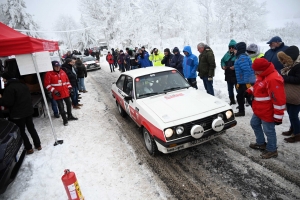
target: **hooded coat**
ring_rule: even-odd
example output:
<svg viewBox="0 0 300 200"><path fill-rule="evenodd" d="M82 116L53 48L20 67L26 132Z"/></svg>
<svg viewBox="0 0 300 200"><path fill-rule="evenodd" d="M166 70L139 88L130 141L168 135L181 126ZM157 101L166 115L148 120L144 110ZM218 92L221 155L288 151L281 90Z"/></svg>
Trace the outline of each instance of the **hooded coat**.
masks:
<svg viewBox="0 0 300 200"><path fill-rule="evenodd" d="M224 71L225 77L225 81L235 84L237 81L236 82L236 77L235 70L230 69L230 67L234 66L234 63L236 59L236 55L235 57L234 52L227 51L226 53L221 60L221 67L226 67L226 69ZM228 46L234 46L236 45L236 41L235 40L231 40Z"/></svg>
<svg viewBox="0 0 300 200"><path fill-rule="evenodd" d="M280 46L273 49L270 49L265 53L264 58L268 60L268 61L273 63L275 68L278 72L279 74L280 72L280 71L283 67L282 62L281 64L279 60L278 59L277 54L278 52L286 50L288 47L289 46L285 46L283 42Z"/></svg>
<svg viewBox="0 0 300 200"><path fill-rule="evenodd" d="M160 62L163 60L164 54L163 54L158 50L157 54L154 53L149 56L149 60L153 62L153 66L165 66Z"/></svg>
<svg viewBox="0 0 300 200"><path fill-rule="evenodd" d="M169 66L170 68L170 63L172 58L173 58L174 55L172 54L171 53L169 49L167 48L163 51L165 52L169 53L168 54L164 56L161 62L161 64L166 65L164 66Z"/></svg>
<svg viewBox="0 0 300 200"><path fill-rule="evenodd" d="M184 77L188 79L191 78L196 78L197 76L196 72L198 65L198 58L193 53L192 55L191 47L189 46L185 46L183 50L183 51L188 53L183 59L183 71Z"/></svg>
<svg viewBox="0 0 300 200"><path fill-rule="evenodd" d="M246 51L246 44L243 42L241 42L236 45L237 52L236 55L236 59L234 65L236 75L237 83L240 84L244 84L255 83L255 75L253 70L251 66L252 66L252 62L250 57L245 53Z"/></svg>
<svg viewBox="0 0 300 200"><path fill-rule="evenodd" d="M283 64L284 62L284 67L281 71L282 76L284 80L284 83L287 84L300 85L300 60L299 49L295 46L290 46L284 51L278 52L277 57L278 55L278 60ZM288 97L286 102L295 105L299 105L300 103L300 98L298 101L290 100ZM287 94L292 91L289 90L286 91ZM298 91L294 91L298 93L300 92Z"/></svg>
<svg viewBox="0 0 300 200"><path fill-rule="evenodd" d="M255 115L264 121L268 122L272 122L276 121L281 123L283 118L286 103L284 86L283 79L278 73L271 62L269 62L269 67L262 72L262 73L258 75L255 84L246 91L250 94L253 94L254 98L252 102L252 108Z"/></svg>
<svg viewBox="0 0 300 200"><path fill-rule="evenodd" d="M152 65L152 64L149 59L149 54L145 51L143 51L140 55L139 53L138 60L138 65L142 68L151 67Z"/></svg>
<svg viewBox="0 0 300 200"><path fill-rule="evenodd" d="M178 48L176 46L173 50L174 56L173 57L170 62L170 67L172 67L176 69L183 75L183 64L182 66L183 62L184 56L180 54L180 52ZM179 53L175 54L174 52L176 51Z"/></svg>

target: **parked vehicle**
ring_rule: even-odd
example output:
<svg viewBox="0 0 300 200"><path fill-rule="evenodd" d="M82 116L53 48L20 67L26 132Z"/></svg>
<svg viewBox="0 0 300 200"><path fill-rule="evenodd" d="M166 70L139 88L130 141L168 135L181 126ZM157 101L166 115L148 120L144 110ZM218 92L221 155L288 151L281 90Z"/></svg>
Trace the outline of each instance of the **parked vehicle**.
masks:
<svg viewBox="0 0 300 200"><path fill-rule="evenodd" d="M226 133L226 130L236 125L236 121L231 107L224 101L216 97L191 87L184 77L175 68L165 67L150 67L148 68L142 68L125 72L121 74L116 83L112 83L112 95L115 99L118 110L121 116L129 115L132 119L142 130L146 148L150 155L154 155L160 152L165 153L169 153L201 144Z"/></svg>
<svg viewBox="0 0 300 200"><path fill-rule="evenodd" d="M97 61L95 57L91 56L82 56L81 61L82 59L82 62L85 66L87 70L88 71L97 69L101 69L99 61Z"/></svg>
<svg viewBox="0 0 300 200"><path fill-rule="evenodd" d="M0 194L4 193L9 184L14 180L20 168L25 156L25 150L23 146L19 128L13 123L4 119L0 119Z"/></svg>

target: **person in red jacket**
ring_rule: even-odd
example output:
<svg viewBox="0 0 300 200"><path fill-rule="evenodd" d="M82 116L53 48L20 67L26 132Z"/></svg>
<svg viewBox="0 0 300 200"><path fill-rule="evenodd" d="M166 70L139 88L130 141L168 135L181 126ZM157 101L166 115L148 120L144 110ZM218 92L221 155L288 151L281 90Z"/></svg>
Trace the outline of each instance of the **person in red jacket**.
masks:
<svg viewBox="0 0 300 200"><path fill-rule="evenodd" d="M106 59L109 64L111 72L112 72L116 71L114 69L114 60L113 56L110 52L109 50L108 53L106 57Z"/></svg>
<svg viewBox="0 0 300 200"><path fill-rule="evenodd" d="M261 150L265 150L261 155L262 159L266 159L278 156L277 147L277 141L275 129L275 125L280 125L283 119L286 101L285 94L284 85L284 81L281 75L277 71L272 63L267 61L265 58L257 58L253 63L252 67L257 77L255 84L245 91L245 97L253 99L252 103L253 115L250 122L251 126L254 131L256 138L256 143L251 143L249 147L255 149ZM268 142L266 144L264 134L265 133Z"/></svg>
<svg viewBox="0 0 300 200"><path fill-rule="evenodd" d="M74 92L68 78L67 74L62 70L60 65L58 61L52 61L53 71L50 71L46 73L44 80L44 84L47 90L51 92L53 99L57 101L59 111L61 115L63 120L63 123L66 127L68 124L68 120L76 120L79 118L75 118L72 114L71 111L71 107L70 94ZM66 103L67 109L68 118L67 119L66 114L64 110L64 106L63 101Z"/></svg>

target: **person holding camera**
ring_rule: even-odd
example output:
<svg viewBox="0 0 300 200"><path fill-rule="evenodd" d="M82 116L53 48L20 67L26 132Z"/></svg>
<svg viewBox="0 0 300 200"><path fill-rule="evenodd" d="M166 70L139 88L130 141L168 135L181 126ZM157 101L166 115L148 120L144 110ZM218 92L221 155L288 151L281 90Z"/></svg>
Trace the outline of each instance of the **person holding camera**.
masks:
<svg viewBox="0 0 300 200"><path fill-rule="evenodd" d="M235 71L234 66L234 64L236 57L234 53L235 45L236 45L236 41L232 39L229 43L228 47L229 49L226 53L221 60L221 66L224 71L225 76L225 80L227 83L228 94L229 96L230 101L230 105L236 104L236 102L234 96L234 90L235 86L237 83Z"/></svg>
<svg viewBox="0 0 300 200"><path fill-rule="evenodd" d="M151 55L149 56L149 60L153 62L153 66L163 66L165 65L160 62L163 60L164 56L164 54L160 53L160 51L156 48L155 48L151 51Z"/></svg>
<svg viewBox="0 0 300 200"><path fill-rule="evenodd" d="M278 156L277 149L277 140L276 136L275 125L280 125L283 119L286 101L285 95L284 82L283 78L277 71L272 63L263 58L257 58L253 63L252 67L257 77L255 84L244 92L244 97L253 99L252 103L253 115L251 119L250 124L255 134L256 138L256 142L249 145L249 147L254 149L261 150L266 150L261 154L261 158L266 159ZM264 134L266 135L267 139L267 144L265 139Z"/></svg>
<svg viewBox="0 0 300 200"><path fill-rule="evenodd" d="M61 67L58 61L52 61L53 71L50 71L46 73L44 81L44 84L47 90L51 92L53 99L57 101L58 108L63 120L63 123L66 127L68 124L68 120L78 120L78 118L76 118L72 115L71 110L71 106L70 95L73 95L74 92L71 85L67 75L62 69L61 71ZM67 111L68 117L67 117L64 109L64 105L63 101L64 101L67 107Z"/></svg>

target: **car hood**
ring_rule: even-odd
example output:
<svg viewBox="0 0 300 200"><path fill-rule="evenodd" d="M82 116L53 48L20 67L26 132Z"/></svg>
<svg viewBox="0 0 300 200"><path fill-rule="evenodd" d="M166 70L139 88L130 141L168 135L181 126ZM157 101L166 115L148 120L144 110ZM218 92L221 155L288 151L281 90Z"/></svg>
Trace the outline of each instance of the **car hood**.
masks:
<svg viewBox="0 0 300 200"><path fill-rule="evenodd" d="M188 88L190 89L181 90L174 92L169 93L162 95L150 97L142 100L145 106L154 112L162 121L166 123L192 116L207 112L219 108L228 106L227 103L213 96L198 90L194 90L193 88Z"/></svg>
<svg viewBox="0 0 300 200"><path fill-rule="evenodd" d="M94 61L85 61L84 64L94 64L96 62Z"/></svg>

